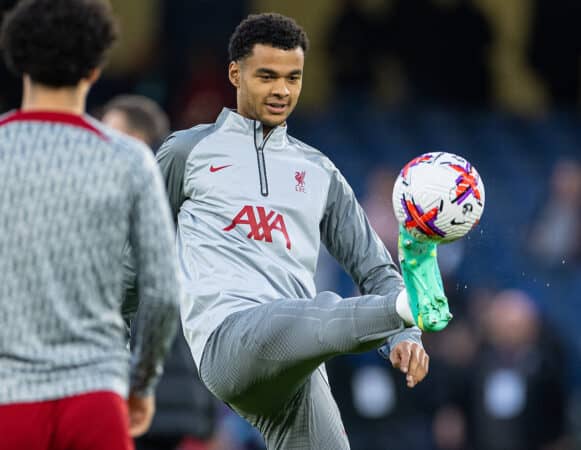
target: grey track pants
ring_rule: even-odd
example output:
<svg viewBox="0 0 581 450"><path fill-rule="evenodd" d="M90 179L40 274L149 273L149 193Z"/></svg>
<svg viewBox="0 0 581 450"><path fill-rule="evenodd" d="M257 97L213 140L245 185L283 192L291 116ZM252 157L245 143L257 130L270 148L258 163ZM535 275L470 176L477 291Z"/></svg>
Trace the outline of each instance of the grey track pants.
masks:
<svg viewBox="0 0 581 450"><path fill-rule="evenodd" d="M331 394L322 363L338 354L362 352L380 346L392 331L399 328L401 321L395 310L395 294L386 296L370 295L343 299L332 292L322 292L313 299L279 300L232 314L212 333L205 347L201 362L200 373L202 379L211 391L261 431L270 450L343 450L349 447L337 406Z"/></svg>

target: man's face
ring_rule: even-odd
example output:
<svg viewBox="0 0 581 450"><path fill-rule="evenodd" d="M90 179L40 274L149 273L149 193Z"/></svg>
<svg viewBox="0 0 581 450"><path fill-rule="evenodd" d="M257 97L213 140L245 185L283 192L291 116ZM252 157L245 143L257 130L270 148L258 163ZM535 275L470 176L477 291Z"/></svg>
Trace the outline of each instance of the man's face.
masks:
<svg viewBox="0 0 581 450"><path fill-rule="evenodd" d="M237 89L237 110L243 116L258 120L266 126L271 128L283 124L296 106L301 91L304 60L304 53L301 47L290 50L284 50L261 44L255 44L252 53L241 61L231 63L229 69L229 79Z"/></svg>
<svg viewBox="0 0 581 450"><path fill-rule="evenodd" d="M113 109L107 111L102 118L102 122L107 125L121 132L126 134L130 134L130 129L126 115L121 111Z"/></svg>
<svg viewBox="0 0 581 450"><path fill-rule="evenodd" d="M111 109L104 114L101 121L105 124L123 133L133 137L141 141L147 145L151 145L146 134L135 129L130 126L126 113L122 111L114 109Z"/></svg>

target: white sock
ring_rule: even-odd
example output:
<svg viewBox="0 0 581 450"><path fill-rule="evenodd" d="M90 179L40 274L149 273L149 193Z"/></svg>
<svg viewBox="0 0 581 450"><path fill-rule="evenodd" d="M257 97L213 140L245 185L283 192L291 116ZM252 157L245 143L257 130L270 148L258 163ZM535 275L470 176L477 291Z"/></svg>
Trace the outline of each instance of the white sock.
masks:
<svg viewBox="0 0 581 450"><path fill-rule="evenodd" d="M396 311L403 321L409 326L415 325L415 322L413 318L412 312L410 307L407 293L404 288L399 294L396 299Z"/></svg>

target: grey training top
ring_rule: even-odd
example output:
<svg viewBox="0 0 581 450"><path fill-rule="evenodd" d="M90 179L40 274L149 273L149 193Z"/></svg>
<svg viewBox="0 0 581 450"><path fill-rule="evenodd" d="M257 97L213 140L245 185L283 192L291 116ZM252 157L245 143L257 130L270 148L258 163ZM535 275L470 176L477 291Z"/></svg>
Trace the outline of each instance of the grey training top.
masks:
<svg viewBox="0 0 581 450"><path fill-rule="evenodd" d="M177 230L178 261L186 292L181 308L184 331L198 367L205 344L212 331L231 313L283 298L313 298L316 293L314 276L321 241L352 277L364 294L383 294L403 289L403 284L396 266L383 244L371 227L350 186L332 162L319 151L288 135L286 126L277 127L263 140L261 123L245 118L230 109L224 109L214 124L202 125L172 134L160 148L157 157L166 185ZM419 340L419 329L412 328L392 338L392 344L406 335Z"/></svg>
<svg viewBox="0 0 581 450"><path fill-rule="evenodd" d="M129 368L131 364L131 388L139 393L150 393L160 372L161 362L174 334L177 317L178 290L176 259L171 219L159 170L149 150L135 140L123 136L88 117L49 112L16 112L0 117L0 404L54 399L102 389L127 395ZM125 344L125 333L120 311L122 295L121 250L128 239L135 253L139 295L143 306L138 315L136 348L131 360Z"/></svg>

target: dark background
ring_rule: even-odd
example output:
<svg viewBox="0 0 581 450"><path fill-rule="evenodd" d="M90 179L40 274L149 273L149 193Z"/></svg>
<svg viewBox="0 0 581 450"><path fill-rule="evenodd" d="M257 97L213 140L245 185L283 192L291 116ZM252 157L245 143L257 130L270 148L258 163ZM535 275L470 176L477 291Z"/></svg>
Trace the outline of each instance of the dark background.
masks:
<svg viewBox="0 0 581 450"><path fill-rule="evenodd" d="M374 353L338 358L327 366L354 450L396 449L460 449L523 450L580 448L581 410L581 175L580 67L581 39L581 3L577 0L329 0L307 1L116 0L111 2L121 21L122 37L103 76L89 96L89 112L98 114L100 106L119 93L138 93L158 101L168 113L174 130L213 120L223 105L234 106L234 92L226 79L228 37L238 22L250 12L275 11L294 16L308 31L313 47L307 57L302 100L289 123L290 133L328 154L350 181L388 249L395 249L394 219L391 210L391 191L397 171L411 158L427 151L448 151L467 157L478 169L486 186L486 207L480 226L460 242L440 247L440 260L455 319L447 330L424 339L432 358L430 377L413 391L406 390L404 380ZM224 409L213 449L262 448L253 430ZM324 253L319 268L319 286L346 295L355 293L352 283ZM19 106L20 84L0 66L0 113Z"/></svg>

